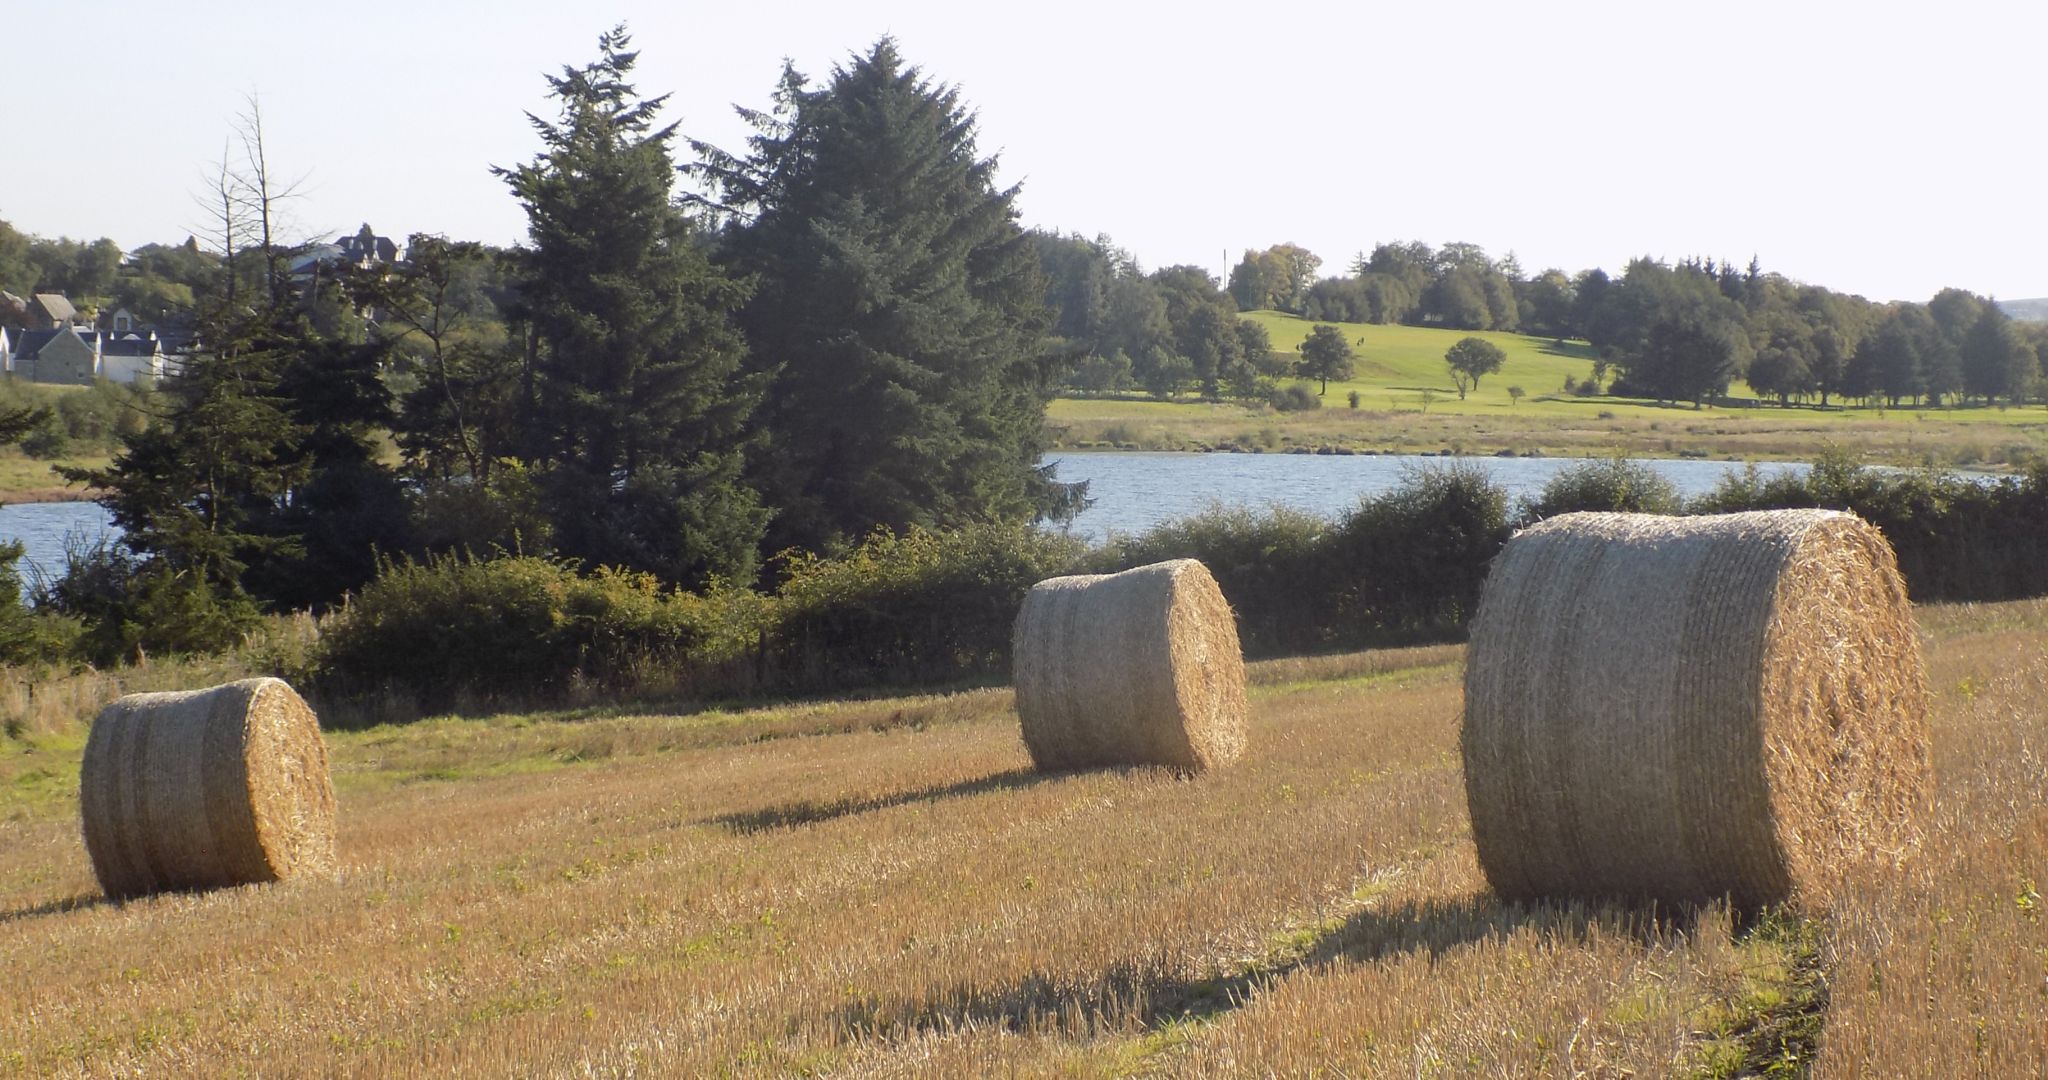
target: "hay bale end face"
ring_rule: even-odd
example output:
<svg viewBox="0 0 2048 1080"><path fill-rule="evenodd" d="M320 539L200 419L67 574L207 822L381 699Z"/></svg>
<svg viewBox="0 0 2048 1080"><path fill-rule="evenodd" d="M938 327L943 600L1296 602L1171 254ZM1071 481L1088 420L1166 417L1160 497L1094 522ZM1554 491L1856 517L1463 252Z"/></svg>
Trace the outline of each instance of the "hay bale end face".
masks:
<svg viewBox="0 0 2048 1080"><path fill-rule="evenodd" d="M1214 579L1199 561L1185 558L1113 574L1061 577L1040 582L1027 594L1014 626L1013 673L1023 737L1035 765L1043 771L1125 765L1160 765L1193 772L1229 764L1245 746L1246 707L1244 666L1233 614Z"/></svg>
<svg viewBox="0 0 2048 1080"><path fill-rule="evenodd" d="M1497 557L1471 628L1462 747L1474 838L1487 880L1504 899L1622 899L1685 907L1724 898L1743 911L1783 902L1825 907L1844 867L1862 858L1895 856L1913 843L1931 784L1925 680L1911 608L1890 547L1878 530L1849 513L1798 510L1677 518L1624 514L1567 514L1519 533Z"/></svg>
<svg viewBox="0 0 2048 1080"><path fill-rule="evenodd" d="M171 890L202 889L280 880L302 874L330 873L334 865L334 802L324 746L315 716L300 696L282 680L265 677L189 692L134 694L119 699L102 711L91 728L81 771L81 815L85 840L96 875L108 896L118 899Z"/></svg>

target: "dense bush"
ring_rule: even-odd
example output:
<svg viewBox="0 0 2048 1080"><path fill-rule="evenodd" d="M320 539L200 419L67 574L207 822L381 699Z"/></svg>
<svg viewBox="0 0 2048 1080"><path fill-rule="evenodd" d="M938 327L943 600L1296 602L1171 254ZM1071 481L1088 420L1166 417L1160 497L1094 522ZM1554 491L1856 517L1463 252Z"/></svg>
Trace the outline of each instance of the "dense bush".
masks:
<svg viewBox="0 0 2048 1080"><path fill-rule="evenodd" d="M336 698L397 693L431 709L467 702L557 699L580 690L734 696L760 688L800 691L957 680L1007 672L1010 626L1023 593L1037 580L1076 570L1081 550L1078 542L1026 529L986 525L950 533L877 533L844 558L794 557L776 597L724 585L696 594L665 589L651 576L602 569L585 575L571 562L527 556L444 556L386 564L380 575L325 624L319 667L320 689Z"/></svg>
<svg viewBox="0 0 2048 1080"><path fill-rule="evenodd" d="M146 656L203 655L226 652L239 646L260 620L255 604L245 596L220 595L195 576L172 568L166 563L141 559L104 537L93 543L66 542L64 571L52 581L36 583L34 602L39 616L57 616L72 623L65 648L79 659L101 666L138 660Z"/></svg>
<svg viewBox="0 0 2048 1080"><path fill-rule="evenodd" d="M1100 560L1117 569L1181 556L1199 558L1209 567L1238 614L1241 641L1247 654L1256 657L1344 647L1354 648L1457 636L1475 603L1489 563L1508 534L1506 494L1477 466L1456 465L1413 472L1399 489L1364 501L1337 523L1279 507L1264 511L1219 507L1115 544Z"/></svg>
<svg viewBox="0 0 2048 1080"><path fill-rule="evenodd" d="M1490 563L1510 534L1506 495L1482 467L1462 463L1414 472L1394 491L1367 500L1337 525L1330 538L1331 587L1339 592L1328 636L1331 645L1357 647L1460 637L1474 609Z"/></svg>
<svg viewBox="0 0 2048 1080"><path fill-rule="evenodd" d="M1918 601L1995 601L2048 594L2048 472L2036 466L2025 475L1983 482L1931 472L1890 472L1865 468L1841 453L1824 453L1804 477L1782 473L1766 478L1754 466L1728 477L1714 491L1688 504L1689 513L1811 507L1850 510L1878 527L1891 542L1912 595Z"/></svg>
<svg viewBox="0 0 2048 1080"><path fill-rule="evenodd" d="M398 693L424 707L557 697L578 690L730 696L758 689L784 693L955 682L1001 676L1008 670L1011 627L1022 596L1037 580L1072 572L1108 572L1173 558L1199 558L1213 571L1237 614L1245 652L1254 657L1461 637L1490 564L1511 531L1506 496L1479 465L1461 464L1415 472L1397 490L1367 499L1334 523L1299 511L1217 507L1090 552L1069 537L994 524L949 532L877 533L844 557L787 557L775 596L725 586L694 595L661 588L652 578L525 556L449 556L386 564L377 579L327 622L317 661L319 688L331 696ZM1685 512L1824 506L1854 510L1887 532L1917 599L1991 599L2048 594L2048 471L1986 484L1932 475L1877 472L1828 455L1806 477L1738 472ZM86 637L86 650L178 648L179 642L139 637L153 620L204 629L209 613L181 611L176 589L137 590L147 575L103 550L46 593L49 607L88 617L104 594L118 601L110 638ZM1566 471L1522 509L1527 520L1573 509L1679 510L1667 486L1637 464L1598 460Z"/></svg>
<svg viewBox="0 0 2048 1080"><path fill-rule="evenodd" d="M1078 571L1083 550L1078 540L1025 528L986 524L943 534L914 529L901 535L879 530L846 556L830 560L803 554L789 559L769 634L769 662L775 678L785 686L808 690L952 680L1008 673L1011 627L1023 596L1037 580Z"/></svg>
<svg viewBox="0 0 2048 1080"><path fill-rule="evenodd" d="M767 600L745 590L717 588L699 596L665 589L649 575L605 570L584 576L572 563L526 555L487 559L452 555L386 564L379 575L324 625L319 662L321 688L332 695L401 692L432 708L466 700L549 698L583 686L645 690L687 688L694 680L726 691L739 682L766 623Z"/></svg>
<svg viewBox="0 0 2048 1080"><path fill-rule="evenodd" d="M1645 464L1616 456L1573 464L1556 475L1545 486L1538 498L1524 501L1518 515L1523 524L1570 512L1591 511L1675 514L1683 508L1675 486Z"/></svg>
<svg viewBox="0 0 2048 1080"><path fill-rule="evenodd" d="M1278 412L1308 411L1322 408L1322 401L1316 391L1305 384L1296 383L1271 391L1268 397L1268 404Z"/></svg>
<svg viewBox="0 0 2048 1080"><path fill-rule="evenodd" d="M1107 548L1090 556L1093 567L1105 572L1179 558L1198 558L1212 572L1237 614L1241 644L1250 655L1272 655L1326 648L1333 594L1325 553L1332 524L1319 516L1277 506L1262 510L1217 505L1189 518L1170 521L1136 537L1115 537Z"/></svg>

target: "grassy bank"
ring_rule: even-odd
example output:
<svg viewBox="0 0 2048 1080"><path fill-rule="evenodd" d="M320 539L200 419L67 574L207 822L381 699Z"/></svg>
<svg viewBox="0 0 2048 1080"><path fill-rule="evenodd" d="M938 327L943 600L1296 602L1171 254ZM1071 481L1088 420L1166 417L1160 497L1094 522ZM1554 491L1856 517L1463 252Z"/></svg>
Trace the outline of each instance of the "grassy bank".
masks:
<svg viewBox="0 0 2048 1080"><path fill-rule="evenodd" d="M54 460L41 460L22 454L19 448L0 448L0 504L63 501L83 501L93 497L91 490L75 485L67 485L58 470L64 467L87 468L105 468L111 463L111 456L106 454L67 457Z"/></svg>
<svg viewBox="0 0 2048 1080"><path fill-rule="evenodd" d="M1507 353L1506 365L1460 401L1443 364L1443 354L1464 332L1407 327L1340 324L1360 357L1354 379L1330 384L1321 409L1282 414L1264 406L1143 399L1060 399L1049 409L1048 424L1057 448L1203 449L1228 446L1264 452L1323 447L1375 452L1597 454L1807 460L1829 444L1852 451L1870 462L1906 466L2014 466L2048 451L2048 408L1865 408L1693 407L1563 393L1564 378L1584 379L1592 373L1592 355L1585 345L1507 333L1480 333ZM1295 349L1314 323L1271 311L1245 316L1268 327L1276 349ZM1526 391L1519 401L1508 393L1511 385Z"/></svg>
<svg viewBox="0 0 2048 1080"><path fill-rule="evenodd" d="M1445 647L1254 664L1252 751L1239 766L1193 782L1145 771L1040 776L1029 772L1006 690L682 716L614 710L447 720L330 735L341 805L341 879L102 905L73 816L81 718L52 716L0 748L0 960L18 987L0 1003L0 1074L233 1071L293 1074L1061 1075L1088 1076L1553 1074L1727 1076L1814 1068L1815 1075L2015 1075L2048 1057L2039 887L2048 876L2047 768L2034 750L2048 734L2048 602L1923 609L1930 651L1939 792L1932 839L1899 870L1859 881L1833 916L1740 929L1718 914L1679 928L1604 909L1499 906L1483 888L1471 850L1456 751L1460 650Z"/></svg>

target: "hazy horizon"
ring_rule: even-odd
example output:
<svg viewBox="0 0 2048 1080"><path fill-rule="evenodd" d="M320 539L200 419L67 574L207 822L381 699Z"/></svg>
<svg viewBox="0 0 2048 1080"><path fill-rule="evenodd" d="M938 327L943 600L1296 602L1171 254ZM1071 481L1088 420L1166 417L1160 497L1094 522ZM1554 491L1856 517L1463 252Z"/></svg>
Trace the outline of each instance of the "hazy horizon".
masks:
<svg viewBox="0 0 2048 1080"><path fill-rule="evenodd" d="M418 230L506 245L524 238L524 215L489 167L527 161L539 147L523 113L549 114L543 74L595 57L597 34L625 18L642 56L636 84L645 95L672 94L664 116L686 135L737 150L747 135L731 106L764 107L786 55L814 79L885 33L929 76L957 87L979 116L982 151L998 153L1027 225L1109 237L1152 268L1189 262L1221 276L1246 249L1293 241L1319 254L1328 275L1380 241L1475 242L1497 257L1514 251L1524 269L1620 269L1632 257L1728 259L1877 300L1924 300L1945 285L2016 300L2048 295L2048 277L2035 260L2048 228L2027 213L2032 45L2048 27L2048 10L1971 2L1936 13L1899 4L1862 5L1853 16L1743 2L1707 15L1622 4L1476 5L1457 9L1300 7L1282 21L1231 20L1180 7L1169 17L1064 1L1001 17L938 4L787 5L772 16L632 3L590 14L537 3L408 5L372 0L343 9L268 10L254 17L218 0L177 5L28 0L15 24L70 31L60 47L14 49L11 80L59 99L25 109L31 131L57 124L60 134L18 138L0 180L0 218L27 232L140 246L203 231L194 201L249 92L260 94L273 167L308 183L290 212L301 236L331 238L367 223L396 239Z"/></svg>

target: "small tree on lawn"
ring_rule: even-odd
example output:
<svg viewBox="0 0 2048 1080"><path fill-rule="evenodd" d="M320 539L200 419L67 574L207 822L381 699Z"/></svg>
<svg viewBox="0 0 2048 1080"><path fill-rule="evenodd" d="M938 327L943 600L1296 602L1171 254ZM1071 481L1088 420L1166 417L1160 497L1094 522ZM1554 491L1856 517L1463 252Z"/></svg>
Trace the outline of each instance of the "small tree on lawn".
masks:
<svg viewBox="0 0 2048 1080"><path fill-rule="evenodd" d="M1512 385L1507 388L1507 392L1513 403L1518 404L1520 400L1524 397L1526 392L1524 388L1518 385Z"/></svg>
<svg viewBox="0 0 2048 1080"><path fill-rule="evenodd" d="M1326 394L1328 381L1333 378L1343 380L1352 376L1354 357L1351 346L1341 331L1331 325L1316 325L1300 348L1301 359L1296 369L1303 377L1319 379L1321 386L1318 395Z"/></svg>
<svg viewBox="0 0 2048 1080"><path fill-rule="evenodd" d="M1503 350L1481 338L1468 336L1455 343L1444 355L1461 400L1465 398L1468 389L1476 389L1481 376L1498 371L1506 359Z"/></svg>

